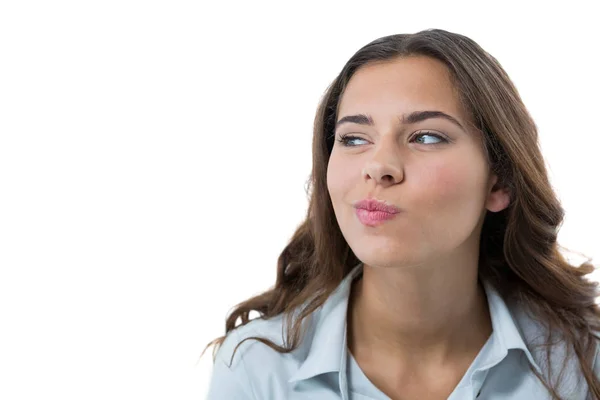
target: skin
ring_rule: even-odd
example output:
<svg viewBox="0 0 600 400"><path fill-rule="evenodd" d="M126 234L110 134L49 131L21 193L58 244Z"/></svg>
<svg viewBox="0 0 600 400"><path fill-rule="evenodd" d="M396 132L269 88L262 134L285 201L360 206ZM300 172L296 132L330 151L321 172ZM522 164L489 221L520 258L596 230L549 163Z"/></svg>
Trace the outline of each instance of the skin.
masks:
<svg viewBox="0 0 600 400"><path fill-rule="evenodd" d="M364 265L362 277L353 283L348 309L348 346L363 371L378 388L392 398L448 398L492 332L492 327L485 293L478 279L479 246L481 229L486 213L501 211L509 205L509 192L496 186L497 178L487 163L480 133L471 127L469 116L462 107L446 66L438 60L422 56L412 56L362 66L352 77L339 103L337 119L354 114L368 114L373 118L374 126L351 123L342 124L335 130L336 140L328 163L327 184L337 221L349 246ZM396 217L378 226L366 226L358 220L353 203L368 197L383 200L403 210ZM464 128L439 117L412 124L403 124L398 117L411 111L436 110L454 116ZM344 133L357 137L344 146L339 140ZM415 137L426 131L439 135L449 141L428 135Z"/></svg>

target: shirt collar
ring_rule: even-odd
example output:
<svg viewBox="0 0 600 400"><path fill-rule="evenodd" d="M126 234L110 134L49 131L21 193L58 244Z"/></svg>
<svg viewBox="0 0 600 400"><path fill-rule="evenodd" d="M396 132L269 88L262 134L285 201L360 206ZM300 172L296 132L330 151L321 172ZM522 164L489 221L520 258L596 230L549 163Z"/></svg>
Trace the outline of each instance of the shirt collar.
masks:
<svg viewBox="0 0 600 400"><path fill-rule="evenodd" d="M346 321L348 302L352 282L362 271L362 263L360 263L351 270L325 302L321 308L315 311L312 340L308 340L309 344L308 355L297 370L287 382L291 383L311 378L323 373L345 371L344 363L346 351ZM531 363L541 375L541 370L527 347L511 313L506 303L500 295L492 285L484 281L483 285L487 296L492 323L493 357L485 362L483 369L488 369L500 362L507 354L509 349L521 349Z"/></svg>
<svg viewBox="0 0 600 400"><path fill-rule="evenodd" d="M362 263L360 263L351 270L325 302L322 307L315 312L315 321L312 339L308 355L294 375L287 382L295 382L329 372L339 372L346 349L346 319L348 302L352 281L362 270Z"/></svg>
<svg viewBox="0 0 600 400"><path fill-rule="evenodd" d="M493 330L494 348L493 354L498 355L491 360L487 367L491 367L501 361L507 354L509 349L518 349L523 351L533 367L541 374L541 370L534 358L530 350L525 343L519 327L511 310L499 293L488 281L482 281L487 297ZM532 326L532 321L525 319L520 319L519 324L527 327Z"/></svg>

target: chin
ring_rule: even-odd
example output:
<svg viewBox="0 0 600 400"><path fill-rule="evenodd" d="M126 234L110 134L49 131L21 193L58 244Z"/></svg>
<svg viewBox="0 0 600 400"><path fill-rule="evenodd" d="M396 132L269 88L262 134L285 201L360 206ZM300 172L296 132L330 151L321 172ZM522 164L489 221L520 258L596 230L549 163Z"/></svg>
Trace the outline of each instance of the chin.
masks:
<svg viewBox="0 0 600 400"><path fill-rule="evenodd" d="M375 267L388 268L392 268L412 263L407 255L396 251L375 251L372 249L362 248L358 249L353 249L354 253L359 260L366 265Z"/></svg>

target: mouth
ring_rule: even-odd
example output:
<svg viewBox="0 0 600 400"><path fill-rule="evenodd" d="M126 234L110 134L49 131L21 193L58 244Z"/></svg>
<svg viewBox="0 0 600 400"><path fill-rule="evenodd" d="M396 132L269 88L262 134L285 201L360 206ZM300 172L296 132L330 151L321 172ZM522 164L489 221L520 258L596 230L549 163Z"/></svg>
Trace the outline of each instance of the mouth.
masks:
<svg viewBox="0 0 600 400"><path fill-rule="evenodd" d="M377 200L372 198L368 198L354 203L354 207L356 208L356 214L361 223L368 226L376 226L394 218L402 210L397 207L384 201Z"/></svg>
<svg viewBox="0 0 600 400"><path fill-rule="evenodd" d="M383 211L378 211L376 210L372 211L364 209L358 208L356 210L356 214L360 222L368 226L376 226L382 224L387 221L393 219L399 213L397 212L391 213Z"/></svg>
<svg viewBox="0 0 600 400"><path fill-rule="evenodd" d="M364 209L370 211L378 211L385 212L390 214L394 214L402 211L397 207L384 201L377 200L372 198L368 198L354 203L354 207L358 209Z"/></svg>

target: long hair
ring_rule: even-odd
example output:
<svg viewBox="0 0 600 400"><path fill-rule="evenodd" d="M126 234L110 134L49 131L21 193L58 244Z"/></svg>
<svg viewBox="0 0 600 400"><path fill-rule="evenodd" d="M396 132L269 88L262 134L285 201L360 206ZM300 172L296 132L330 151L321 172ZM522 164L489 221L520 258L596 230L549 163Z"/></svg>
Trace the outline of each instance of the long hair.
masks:
<svg viewBox="0 0 600 400"><path fill-rule="evenodd" d="M249 322L249 313L255 310L263 320L282 315L287 323L285 344L280 346L264 338L251 337L282 353L288 353L297 348L303 337L302 322L323 303L355 265L360 262L344 239L334 213L326 182L326 171L334 140L334 130L340 99L350 79L359 68L369 63L389 61L405 56L427 56L441 61L447 66L461 102L471 119L471 124L481 136L487 160L499 183L510 191L510 205L499 213L488 212L483 223L480 240L479 275L481 279L489 281L505 299L515 299L549 330L544 344L549 360L551 332L558 332L568 351L574 351L584 376L595 399L600 399L600 383L592 368L600 322L600 310L595 301L599 294L598 284L584 277L595 269L589 260L578 266L571 265L562 255L557 240L557 233L563 221L564 211L550 183L538 142L537 128L509 77L497 60L468 37L439 29L429 29L412 34L397 34L379 38L359 49L350 59L326 90L319 104L314 121L312 149L313 161L307 191L310 200L305 220L298 227L278 258L276 283L272 288L237 305L226 319L226 334L210 342L205 349L214 344L213 357L229 332ZM560 398L556 390L530 365L531 369L556 400ZM236 326L239 317L242 323Z"/></svg>

